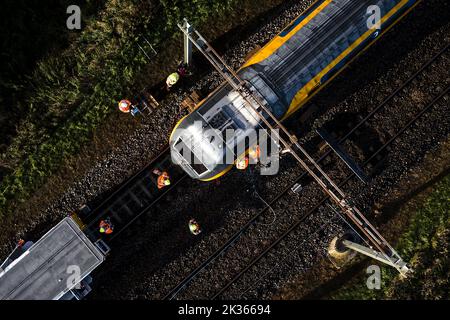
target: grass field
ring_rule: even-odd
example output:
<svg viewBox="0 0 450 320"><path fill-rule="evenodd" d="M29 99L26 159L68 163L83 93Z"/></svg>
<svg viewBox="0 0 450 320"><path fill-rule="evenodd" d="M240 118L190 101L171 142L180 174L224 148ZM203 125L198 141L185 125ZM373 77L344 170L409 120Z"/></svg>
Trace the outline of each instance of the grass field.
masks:
<svg viewBox="0 0 450 320"><path fill-rule="evenodd" d="M5 111L3 123L12 123L14 130L8 134L2 135L0 162L0 221L13 212L16 204L25 201L33 191L40 187L50 175L60 168L66 159L77 152L91 138L94 131L115 108L117 101L125 94L133 90L136 80L149 62L136 45L142 42L143 36L151 41L153 46L160 52L169 40L179 36L176 23L185 17L200 26L237 5L241 1L235 0L166 1L125 1L109 0L100 6L97 1L88 1L90 14L83 19L82 30L70 35L61 35L61 39L54 39L64 44L55 44L48 53L38 52L35 56L45 55L37 60L26 76L13 78L10 74L25 72L13 67L22 63L21 57L10 54L9 69L1 73L3 88L9 88L8 95L2 88L3 93L0 102L5 110L19 111L20 116L9 118ZM49 33L42 43L55 36L51 25L48 30L42 30ZM31 41L32 34L22 33L21 42ZM64 18L67 16L63 10L57 21L65 26ZM7 103L14 104L14 108L5 108ZM57 2L62 9L65 1ZM38 15L31 18L39 19Z"/></svg>

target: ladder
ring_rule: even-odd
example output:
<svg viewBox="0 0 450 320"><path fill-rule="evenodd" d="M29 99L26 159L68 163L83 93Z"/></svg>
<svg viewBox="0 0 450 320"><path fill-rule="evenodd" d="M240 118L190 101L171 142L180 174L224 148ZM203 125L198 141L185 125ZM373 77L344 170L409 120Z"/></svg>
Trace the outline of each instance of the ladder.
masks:
<svg viewBox="0 0 450 320"><path fill-rule="evenodd" d="M337 185L323 170L318 164L299 143L297 137L291 134L270 111L266 102L252 89L251 85L239 77L237 73L229 66L195 28L184 19L184 24L178 24L178 26L185 36L208 60L219 73L232 87L236 92L240 94L245 102L247 107L254 111L258 117L271 132L271 136L275 136L284 148L291 154L319 185L330 198L334 202L339 206L349 220L367 237L370 242L382 256L404 276L410 271L407 265L394 249L356 207L351 202Z"/></svg>
<svg viewBox="0 0 450 320"><path fill-rule="evenodd" d="M148 51L143 48L143 46L141 46L138 42L137 44L139 48L151 63L152 59L153 58L157 55L157 51L156 51L151 43L144 37L142 37L145 42L149 48L150 50Z"/></svg>

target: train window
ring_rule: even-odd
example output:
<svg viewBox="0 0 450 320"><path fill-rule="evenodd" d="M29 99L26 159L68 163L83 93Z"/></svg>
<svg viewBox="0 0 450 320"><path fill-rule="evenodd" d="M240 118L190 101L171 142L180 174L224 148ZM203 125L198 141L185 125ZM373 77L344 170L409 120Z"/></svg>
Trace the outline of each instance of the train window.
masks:
<svg viewBox="0 0 450 320"><path fill-rule="evenodd" d="M186 144L184 142L180 137L174 145L174 147L182 156L183 154L183 149L186 147L187 148Z"/></svg>
<svg viewBox="0 0 450 320"><path fill-rule="evenodd" d="M174 147L183 158L188 165L192 168L195 173L199 176L203 174L208 171L208 170L201 161L194 153L185 143L180 137L175 144Z"/></svg>
<svg viewBox="0 0 450 320"><path fill-rule="evenodd" d="M195 163L191 165L192 169L195 171L198 176L200 176L204 173L208 171L208 169L201 163L199 163L195 164ZM195 156L194 154L194 158L196 158Z"/></svg>

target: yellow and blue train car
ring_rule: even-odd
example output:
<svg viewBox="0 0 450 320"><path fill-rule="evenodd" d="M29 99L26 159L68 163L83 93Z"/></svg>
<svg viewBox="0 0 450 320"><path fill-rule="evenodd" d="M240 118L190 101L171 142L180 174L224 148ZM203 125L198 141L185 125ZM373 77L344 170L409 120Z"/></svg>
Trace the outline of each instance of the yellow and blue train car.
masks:
<svg viewBox="0 0 450 320"><path fill-rule="evenodd" d="M421 0L318 0L266 45L249 59L237 72L255 94L259 96L277 118L283 120L291 115L300 108L316 93L339 73L352 59L363 51L414 7ZM233 167L230 155L235 159L243 154L236 154L238 145L245 141L250 144L255 143L251 132L262 125L257 116L248 108L240 95L227 83L224 83L199 104L197 109L181 120L174 129L170 138L172 160L180 165L192 178L208 181L220 177ZM234 132L231 136L227 132Z"/></svg>

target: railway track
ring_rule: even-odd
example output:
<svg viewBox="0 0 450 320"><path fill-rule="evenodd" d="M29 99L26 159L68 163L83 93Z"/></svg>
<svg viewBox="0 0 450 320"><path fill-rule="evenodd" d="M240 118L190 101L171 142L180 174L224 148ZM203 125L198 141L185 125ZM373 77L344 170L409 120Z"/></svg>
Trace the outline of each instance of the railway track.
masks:
<svg viewBox="0 0 450 320"><path fill-rule="evenodd" d="M314 208L308 211L306 215L296 222L296 223L274 242L264 250L261 254L256 257L247 265L245 269L239 272L236 276L217 292L209 298L211 299L216 299L222 295L235 283L255 265L260 261L272 250L280 243L288 237L304 220L317 211L320 207L324 206L329 199L329 196L325 196ZM376 157L380 153L388 147L400 136L437 103L437 102L450 92L450 88L449 86L421 111L417 114L415 118L410 120L407 125L403 127L387 142L380 148L368 159L363 164L366 165ZM338 186L344 186L354 177L354 173L350 173ZM242 294L244 294L251 288L246 288Z"/></svg>
<svg viewBox="0 0 450 320"><path fill-rule="evenodd" d="M251 226L255 225L262 216L268 210L289 192L293 186L301 181L307 176L307 172L303 172L287 187L270 201L267 204L263 209L254 216L219 248L181 281L163 298L168 299L173 299L183 292L198 275L236 244L237 242ZM358 131L365 124L397 97L405 91L409 85L415 82L432 65L448 51L449 46L447 44L442 50L435 55L429 60L408 79L388 96L384 101L375 108L368 114L344 136L339 139L339 144L342 144ZM220 289L210 296L210 298L217 298L221 296L237 281L257 263L281 242L307 218L324 205L329 196L325 196L311 209L265 249L244 268L233 277ZM393 135L376 151L363 163L366 165L373 161L383 152L403 133L428 111L429 111L438 100L448 93L448 87L447 87L424 108L416 114L414 118L412 119ZM316 162L321 163L332 154L332 150L327 150ZM339 186L345 185L354 175L350 173L343 181L339 183Z"/></svg>
<svg viewBox="0 0 450 320"><path fill-rule="evenodd" d="M152 160L142 169L123 183L119 188L112 193L92 210L87 207L81 210L78 215L84 225L83 229L90 239L94 241L101 239L106 242L110 242L123 232L127 227L153 207L182 181L188 176L177 166L173 164L171 160L169 147L167 146ZM161 189L157 189L157 176L151 172L156 168L169 173L171 181L170 185ZM114 232L110 235L103 235L98 232L98 226L100 221L108 216L114 226Z"/></svg>

